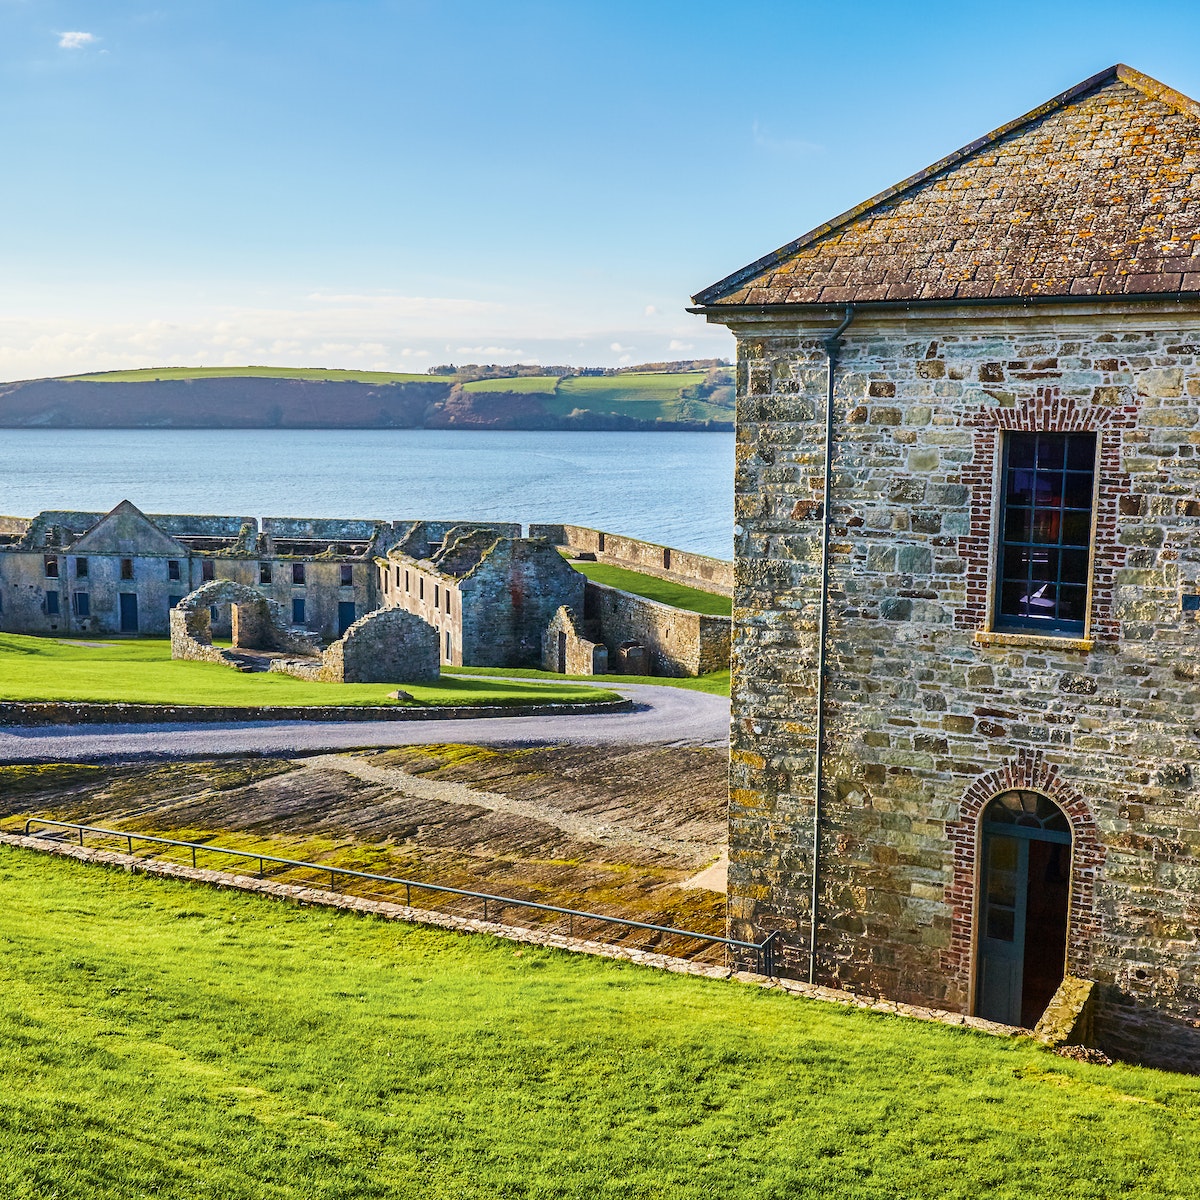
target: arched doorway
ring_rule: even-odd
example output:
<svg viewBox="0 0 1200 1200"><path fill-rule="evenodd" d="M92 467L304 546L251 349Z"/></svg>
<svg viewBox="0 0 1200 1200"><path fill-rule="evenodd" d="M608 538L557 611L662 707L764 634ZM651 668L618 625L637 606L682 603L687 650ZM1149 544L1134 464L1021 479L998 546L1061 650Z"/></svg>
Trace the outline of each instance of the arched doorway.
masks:
<svg viewBox="0 0 1200 1200"><path fill-rule="evenodd" d="M981 870L977 922L976 1014L987 1019L1032 1029L1064 977L1070 894L1072 835L1067 817L1049 798L1033 790L1011 790L994 797L983 810L980 829Z"/></svg>

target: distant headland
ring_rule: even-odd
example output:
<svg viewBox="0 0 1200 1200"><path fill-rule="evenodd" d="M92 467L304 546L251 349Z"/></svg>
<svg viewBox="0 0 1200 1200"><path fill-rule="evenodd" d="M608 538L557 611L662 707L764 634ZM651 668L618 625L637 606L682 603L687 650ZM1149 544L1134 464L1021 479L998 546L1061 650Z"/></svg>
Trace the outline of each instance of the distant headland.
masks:
<svg viewBox="0 0 1200 1200"><path fill-rule="evenodd" d="M731 431L734 417L734 379L731 364L718 358L642 364L619 368L478 364L436 366L426 374L259 366L235 367L164 367L0 383L0 428L174 428L178 429L261 428L449 428L487 430L534 430Z"/></svg>

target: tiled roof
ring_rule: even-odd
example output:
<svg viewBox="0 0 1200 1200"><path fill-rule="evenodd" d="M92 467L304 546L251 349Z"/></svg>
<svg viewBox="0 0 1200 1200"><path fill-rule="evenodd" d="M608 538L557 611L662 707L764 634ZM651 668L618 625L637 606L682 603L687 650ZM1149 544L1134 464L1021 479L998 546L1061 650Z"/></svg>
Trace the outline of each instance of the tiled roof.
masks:
<svg viewBox="0 0 1200 1200"><path fill-rule="evenodd" d="M1200 292L1200 105L1146 76L1118 64L696 295L700 306L811 304Z"/></svg>

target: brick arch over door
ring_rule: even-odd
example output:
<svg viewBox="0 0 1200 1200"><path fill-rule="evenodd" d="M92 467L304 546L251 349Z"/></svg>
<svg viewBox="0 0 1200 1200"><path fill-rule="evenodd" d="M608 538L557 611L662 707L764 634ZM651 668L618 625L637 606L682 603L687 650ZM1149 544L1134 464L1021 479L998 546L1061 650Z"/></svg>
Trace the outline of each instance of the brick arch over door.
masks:
<svg viewBox="0 0 1200 1200"><path fill-rule="evenodd" d="M1069 819L1072 837L1072 873L1067 952L1068 972L1087 974L1090 946L1100 929L1095 911L1095 883L1105 856L1092 812L1084 797L1062 777L1056 765L1047 762L1040 752L1022 751L1010 763L973 781L964 793L958 820L947 825L953 858L952 882L947 895L951 910L951 940L942 960L949 993L959 997L959 1006L965 1009L971 990L970 974L973 963L974 921L978 873L979 827L982 810L996 795L1015 789L1039 792L1053 801Z"/></svg>

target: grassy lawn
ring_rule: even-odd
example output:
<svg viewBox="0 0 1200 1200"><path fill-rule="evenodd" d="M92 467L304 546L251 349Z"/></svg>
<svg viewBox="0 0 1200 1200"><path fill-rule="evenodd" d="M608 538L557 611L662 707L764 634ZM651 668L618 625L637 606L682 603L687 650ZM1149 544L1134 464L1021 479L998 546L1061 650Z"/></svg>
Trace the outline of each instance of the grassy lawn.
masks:
<svg viewBox="0 0 1200 1200"><path fill-rule="evenodd" d="M71 700L196 705L379 705L397 703L386 699L400 683L419 705L503 704L594 701L614 697L614 693L545 682L516 683L445 676L437 684L411 684L397 680L396 684L316 684L279 674L242 674L224 665L171 660L169 641L155 639L116 641L104 645L0 633L0 700Z"/></svg>
<svg viewBox="0 0 1200 1200"><path fill-rule="evenodd" d="M6 1086L0 1113L0 1188L10 1200L128 1200L145 1197L263 1200L583 1198L587 1200L866 1197L1026 1200L1030 1197L1190 1198L1200 1166L1200 1080L1123 1067L1105 1069L1067 1062L1030 1045L627 966L125 875L0 848L0 876L7 902L0 910L0 1066Z"/></svg>
<svg viewBox="0 0 1200 1200"><path fill-rule="evenodd" d="M730 671L727 669L695 677L670 677L625 675L581 676L562 675L536 669L518 668L490 668L454 667L446 670L460 677L472 677L503 676L550 682L566 680L586 680L609 681L615 684L622 683L647 684L669 686L729 697L730 692Z"/></svg>
<svg viewBox="0 0 1200 1200"><path fill-rule="evenodd" d="M379 383L425 382L453 382L450 378L418 373L386 372L315 368L293 368L262 366L239 367L167 367L105 372L66 377L71 380L107 382L149 382L161 380L193 379L227 377L256 377Z"/></svg>
<svg viewBox="0 0 1200 1200"><path fill-rule="evenodd" d="M472 392L505 392L554 394L560 379L556 376L519 376L517 377L481 379L469 382L464 385L464 390Z"/></svg>
<svg viewBox="0 0 1200 1200"><path fill-rule="evenodd" d="M597 583L606 584L637 595L682 609L703 614L731 616L732 602L730 597L701 590L627 569L601 563L570 560L572 567Z"/></svg>

